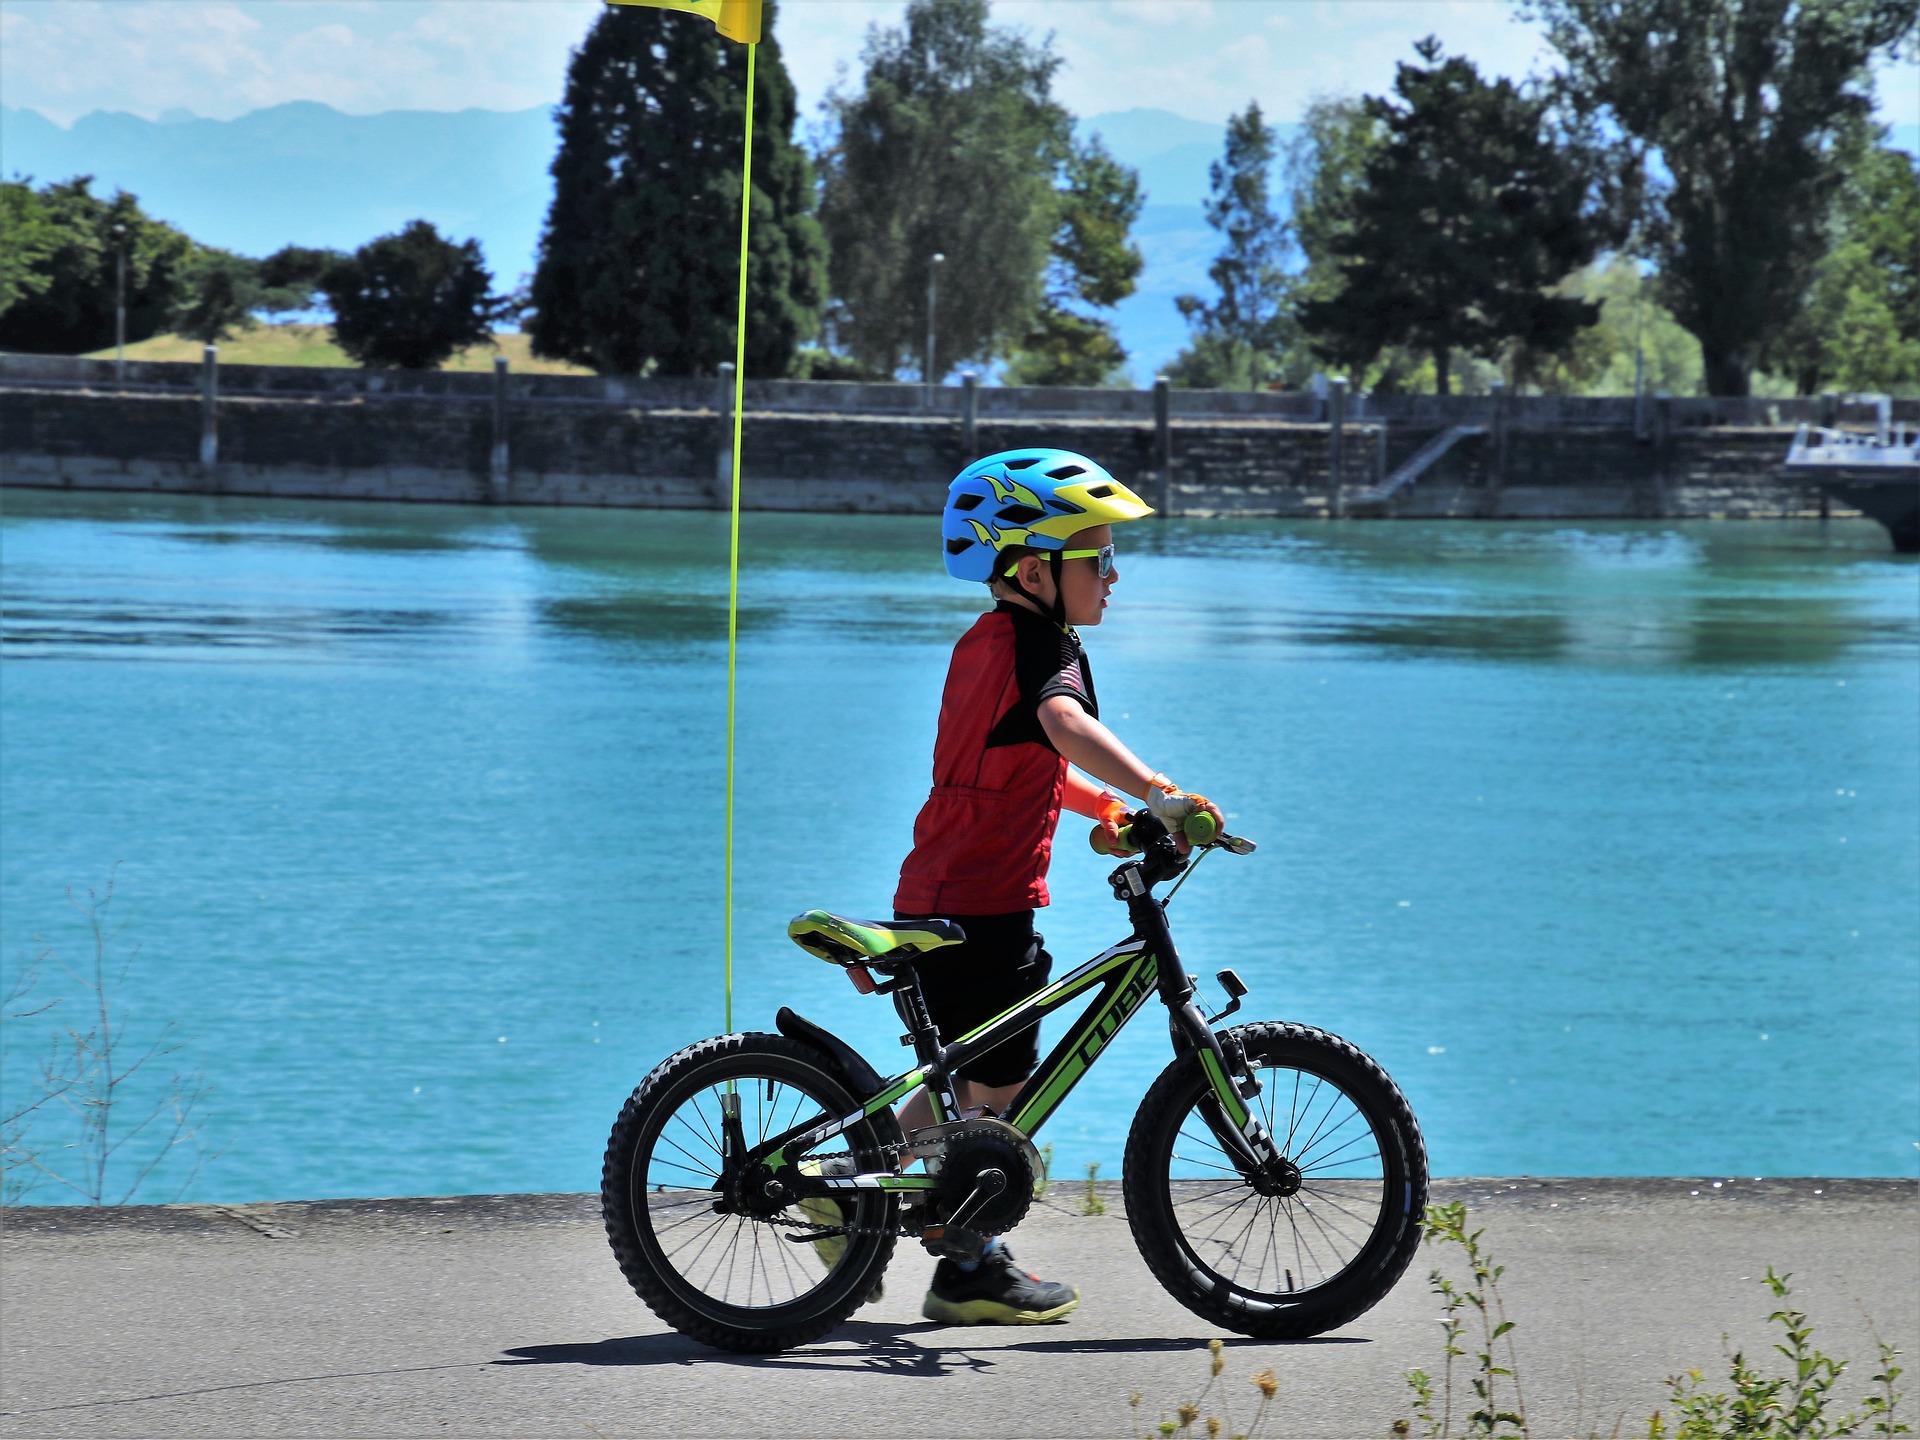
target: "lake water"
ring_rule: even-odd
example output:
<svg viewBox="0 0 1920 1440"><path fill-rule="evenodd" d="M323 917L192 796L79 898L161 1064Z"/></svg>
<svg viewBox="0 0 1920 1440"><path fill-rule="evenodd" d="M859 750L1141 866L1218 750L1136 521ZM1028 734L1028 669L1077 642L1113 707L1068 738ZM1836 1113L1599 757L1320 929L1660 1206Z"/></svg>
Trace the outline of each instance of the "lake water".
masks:
<svg viewBox="0 0 1920 1440"><path fill-rule="evenodd" d="M1235 966L1253 988L1244 1013L1327 1027L1375 1054L1410 1096L1440 1174L1914 1175L1920 1127L1920 569L1869 523L1339 524L1247 520L1129 529L1113 611L1087 638L1109 720L1149 762L1220 799L1260 854L1209 858L1171 910L1191 970ZM3 522L4 968L84 960L87 931L67 895L114 880L128 1039L144 1044L170 1019L212 1087L202 1137L215 1154L189 1197L205 1200L594 1189L607 1128L627 1091L667 1052L722 1029L720 912L726 541L724 515L310 504L7 492ZM975 591L944 578L929 520L749 514L742 588L736 1028L768 1028L781 1002L846 1034L885 1072L905 1064L892 1011L786 941L784 921L802 908L885 915L926 774L948 648L979 607ZM1168 1051L1151 1013L1128 1033L1047 1129L1059 1174L1116 1173L1130 1115ZM1043 928L1062 967L1121 936L1125 921L1074 821L1063 834ZM34 1051L59 1009L8 1026L8 1099L31 1095ZM170 1160L142 1195L168 1199L183 1171ZM50 967L40 998L74 993Z"/></svg>

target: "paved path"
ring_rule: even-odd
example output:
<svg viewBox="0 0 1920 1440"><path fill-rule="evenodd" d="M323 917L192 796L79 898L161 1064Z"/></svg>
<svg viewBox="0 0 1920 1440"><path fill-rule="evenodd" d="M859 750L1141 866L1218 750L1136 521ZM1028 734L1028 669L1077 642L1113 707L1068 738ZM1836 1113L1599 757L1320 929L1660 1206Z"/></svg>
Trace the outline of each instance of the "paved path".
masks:
<svg viewBox="0 0 1920 1440"><path fill-rule="evenodd" d="M917 1317L927 1258L903 1248L886 1297L824 1343L772 1358L728 1358L666 1332L626 1289L607 1250L590 1196L535 1196L7 1213L0 1245L0 1434L114 1436L1113 1436L1139 1434L1201 1387L1210 1330L1160 1291L1133 1251L1114 1187L1101 1187L1106 1216L1078 1214L1079 1187L1059 1186L1016 1239L1023 1260L1081 1285L1085 1304L1067 1323L1040 1329L943 1330ZM1724 1376L1721 1335L1760 1353L1772 1304L1758 1280L1767 1264L1794 1272L1794 1288L1829 1352L1870 1362L1873 1327L1913 1359L1920 1350L1920 1206L1913 1186L1891 1181L1444 1181L1435 1198L1465 1200L1501 1262L1535 1436L1643 1435L1646 1414L1663 1402L1662 1377L1691 1365ZM1281 1386L1265 1435L1381 1437L1406 1410L1404 1372L1440 1360L1424 1254L1392 1296L1342 1333L1287 1347L1229 1340L1226 1375L1240 1424L1251 1415L1250 1373L1271 1367ZM1872 1367L1858 1362L1840 1388L1857 1401Z"/></svg>

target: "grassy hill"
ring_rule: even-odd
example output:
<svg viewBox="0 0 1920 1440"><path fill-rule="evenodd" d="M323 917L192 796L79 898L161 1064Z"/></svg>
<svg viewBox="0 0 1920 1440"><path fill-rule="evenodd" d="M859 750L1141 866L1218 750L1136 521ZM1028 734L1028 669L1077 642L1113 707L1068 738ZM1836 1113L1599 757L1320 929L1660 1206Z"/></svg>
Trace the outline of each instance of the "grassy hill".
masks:
<svg viewBox="0 0 1920 1440"><path fill-rule="evenodd" d="M332 341L328 326L311 324L260 325L220 345L222 363L358 368ZM497 347L478 346L458 353L441 368L458 371L489 371L496 353L506 355L514 372L587 375L594 372L568 363L534 358L531 354L529 337L519 332L502 332L496 336ZM161 335L127 346L128 359L159 361L199 361L202 349L201 342L176 335ZM112 359L116 352L110 347L93 353L87 358Z"/></svg>

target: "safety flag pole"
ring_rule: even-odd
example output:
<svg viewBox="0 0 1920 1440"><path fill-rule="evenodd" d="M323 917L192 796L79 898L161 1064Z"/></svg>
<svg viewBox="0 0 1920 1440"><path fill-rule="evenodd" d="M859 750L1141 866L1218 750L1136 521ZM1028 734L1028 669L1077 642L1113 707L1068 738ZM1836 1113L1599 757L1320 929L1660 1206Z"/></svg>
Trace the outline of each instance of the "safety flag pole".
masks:
<svg viewBox="0 0 1920 1440"><path fill-rule="evenodd" d="M724 896L724 996L725 1032L732 1032L735 745L741 491L741 469L747 305L747 278L757 48L762 32L763 0L606 0L610 4L672 9L699 15L711 21L722 35L747 45L747 65L739 238L738 288L731 455L731 481L727 647L727 703L725 785Z"/></svg>

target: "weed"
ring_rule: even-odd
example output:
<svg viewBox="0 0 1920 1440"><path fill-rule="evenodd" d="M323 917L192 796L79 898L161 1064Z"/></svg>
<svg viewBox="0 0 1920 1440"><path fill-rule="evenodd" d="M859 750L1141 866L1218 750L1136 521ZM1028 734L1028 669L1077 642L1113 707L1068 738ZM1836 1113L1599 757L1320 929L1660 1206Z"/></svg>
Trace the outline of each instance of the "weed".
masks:
<svg viewBox="0 0 1920 1440"><path fill-rule="evenodd" d="M1235 1426L1227 1387L1219 1382L1225 1367L1223 1341L1215 1339L1208 1342L1209 1378L1196 1396L1176 1407L1170 1418L1163 1411L1160 1419L1142 1431L1140 1409L1143 1396L1138 1390L1130 1393L1128 1402L1132 1415L1128 1431L1144 1440L1153 1440L1157 1437L1195 1436L1197 1424L1210 1440L1251 1440L1260 1432L1279 1387L1273 1370L1262 1370L1249 1377L1249 1382L1260 1392L1260 1399L1245 1429Z"/></svg>
<svg viewBox="0 0 1920 1440"><path fill-rule="evenodd" d="M1099 1162L1088 1163L1081 1205L1081 1214L1088 1217L1106 1214L1106 1207L1097 1193L1095 1184L1099 1168Z"/></svg>
<svg viewBox="0 0 1920 1440"><path fill-rule="evenodd" d="M170 1021L146 1048L132 1054L119 995L139 948L116 953L120 929L110 922L115 883L111 877L102 891L88 890L86 901L71 901L87 923L91 942L91 963L79 968L60 967L82 992L68 1011L55 1015L69 996L24 1008L52 952L45 953L28 966L6 995L5 1018L10 1023L52 1014L60 1029L49 1038L29 1100L12 1102L0 1122L0 1200L17 1204L41 1181L51 1181L91 1205L130 1203L163 1162L182 1149L195 1158L173 1198L187 1190L210 1157L199 1146L196 1113L210 1092L200 1072L176 1072L145 1099L136 1099L135 1078L183 1048ZM62 1109L77 1123L77 1138L48 1147L37 1127L49 1114Z"/></svg>
<svg viewBox="0 0 1920 1440"><path fill-rule="evenodd" d="M1465 1203L1428 1206L1423 1219L1423 1241L1432 1246L1459 1245L1465 1252L1472 1281L1458 1286L1436 1266L1429 1273L1429 1288L1442 1299L1443 1369L1438 1385L1439 1414L1435 1415L1436 1385L1433 1376L1418 1368L1405 1377L1413 1396L1414 1419L1424 1427L1421 1435L1436 1440L1452 1435L1456 1360L1471 1359L1475 1366L1469 1382L1475 1407L1465 1420L1467 1436L1527 1436L1529 1432L1512 1334L1517 1323L1507 1318L1497 1282L1505 1271L1480 1244L1482 1230L1467 1231ZM1479 1316L1480 1344L1476 1351L1463 1348L1468 1313ZM1394 1436L1411 1435L1412 1425L1404 1419L1393 1423ZM1499 1364L1502 1339L1507 1363Z"/></svg>
<svg viewBox="0 0 1920 1440"><path fill-rule="evenodd" d="M1753 1440L1820 1440L1865 1434L1883 1436L1912 1433L1898 1417L1898 1350L1883 1341L1878 1344L1880 1368L1859 1413L1830 1416L1834 1389L1849 1363L1827 1355L1812 1343L1813 1328L1804 1311L1783 1304L1768 1317L1785 1335L1773 1348L1787 1361L1786 1374L1769 1376L1747 1361L1743 1352L1733 1351L1729 1362L1733 1393L1707 1392L1701 1371L1694 1369L1668 1380L1673 1406L1673 1424L1658 1410L1648 1419L1648 1440L1722 1440L1727 1437L1749 1437ZM1769 1266L1763 1280L1777 1301L1790 1298L1789 1275L1779 1275Z"/></svg>

